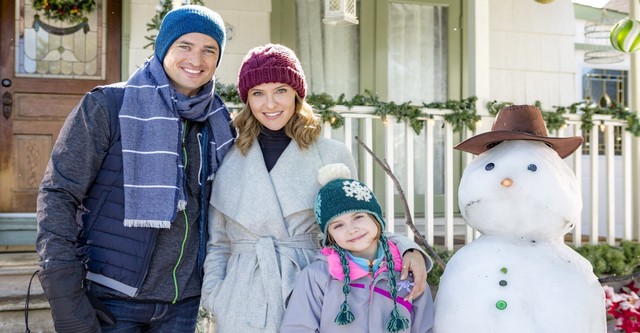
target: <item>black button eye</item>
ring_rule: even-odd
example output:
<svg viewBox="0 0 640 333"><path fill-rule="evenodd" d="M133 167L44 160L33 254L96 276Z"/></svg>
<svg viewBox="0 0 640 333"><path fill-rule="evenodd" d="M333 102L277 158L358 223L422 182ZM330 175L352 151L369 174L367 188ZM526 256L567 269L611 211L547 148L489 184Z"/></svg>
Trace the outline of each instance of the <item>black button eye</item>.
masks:
<svg viewBox="0 0 640 333"><path fill-rule="evenodd" d="M534 172L537 171L537 166L535 164L532 164L528 165L527 169L530 171Z"/></svg>
<svg viewBox="0 0 640 333"><path fill-rule="evenodd" d="M489 163L485 166L485 170L489 171L493 169L495 167L494 163Z"/></svg>

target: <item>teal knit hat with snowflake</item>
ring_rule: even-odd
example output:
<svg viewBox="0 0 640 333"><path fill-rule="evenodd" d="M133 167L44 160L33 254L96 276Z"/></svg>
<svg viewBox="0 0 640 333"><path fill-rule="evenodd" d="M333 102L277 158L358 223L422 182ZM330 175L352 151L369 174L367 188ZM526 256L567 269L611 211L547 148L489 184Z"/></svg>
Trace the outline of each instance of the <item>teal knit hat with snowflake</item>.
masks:
<svg viewBox="0 0 640 333"><path fill-rule="evenodd" d="M323 186L317 195L314 208L316 219L323 233L323 244L328 247L327 238L328 232L327 228L331 221L340 215L347 213L363 212L372 215L380 224L381 230L385 230L386 224L382 216L381 208L373 192L363 183L350 177L350 171L346 165L338 163L325 165L319 171L318 180ZM387 331L394 333L409 329L409 320L400 314L397 305L397 289L395 264L385 234L380 234L380 240L389 276L388 282L390 295L394 303L394 307L386 326ZM350 271L346 251L336 244L331 245L339 255L344 275L344 281L343 291L345 298L335 319L337 325L347 325L354 321L355 317L351 311L347 300L351 289Z"/></svg>
<svg viewBox="0 0 640 333"><path fill-rule="evenodd" d="M381 208L373 192L363 183L357 180L350 178L350 171L347 166L341 163L334 164L329 164L320 169L318 176L318 180L322 186L316 198L315 205L315 210L316 220L320 227L323 233L323 245L326 245L327 231L328 224L338 216L346 213L363 212L373 215L379 222L383 231L387 225L382 217Z"/></svg>

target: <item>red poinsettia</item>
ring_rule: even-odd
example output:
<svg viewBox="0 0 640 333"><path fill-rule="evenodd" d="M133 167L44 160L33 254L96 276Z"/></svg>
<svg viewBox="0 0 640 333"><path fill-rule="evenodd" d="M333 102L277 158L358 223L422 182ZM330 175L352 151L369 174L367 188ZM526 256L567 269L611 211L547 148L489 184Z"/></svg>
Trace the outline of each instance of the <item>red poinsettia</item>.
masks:
<svg viewBox="0 0 640 333"><path fill-rule="evenodd" d="M635 281L632 281L621 288L616 292L613 287L607 286L608 285L603 286L605 292L607 313L614 317L616 320L616 330L627 333L635 333L640 332L640 297L638 293L640 289L635 283Z"/></svg>

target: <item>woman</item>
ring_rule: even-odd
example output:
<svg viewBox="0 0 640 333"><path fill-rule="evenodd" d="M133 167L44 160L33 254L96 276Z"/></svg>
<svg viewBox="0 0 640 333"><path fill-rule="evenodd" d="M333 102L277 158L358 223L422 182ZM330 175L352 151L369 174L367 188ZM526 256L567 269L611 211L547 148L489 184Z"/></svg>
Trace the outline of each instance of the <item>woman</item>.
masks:
<svg viewBox="0 0 640 333"><path fill-rule="evenodd" d="M209 213L209 236L201 304L216 316L217 332L278 332L281 323L287 298L293 288L298 273L313 260L320 247L321 232L315 222L313 207L320 185L316 180L318 171L324 164L345 163L356 174L355 164L351 155L343 143L320 137L321 124L305 100L306 84L301 65L293 51L282 45L269 44L250 50L244 60L239 73L238 91L245 106L233 121L239 132L235 145L228 153L214 180ZM418 251L409 251L402 257L407 267L403 268L401 279L406 277L410 269L418 281L424 281L407 297L416 297L424 291L427 271L424 257ZM419 247L405 238L391 236L402 252Z"/></svg>

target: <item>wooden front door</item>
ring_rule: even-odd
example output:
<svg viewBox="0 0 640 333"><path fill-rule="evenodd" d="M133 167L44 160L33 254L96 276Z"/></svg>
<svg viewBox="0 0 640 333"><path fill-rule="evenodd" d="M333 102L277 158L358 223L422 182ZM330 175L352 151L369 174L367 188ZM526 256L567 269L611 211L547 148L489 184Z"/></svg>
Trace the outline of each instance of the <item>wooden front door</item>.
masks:
<svg viewBox="0 0 640 333"><path fill-rule="evenodd" d="M97 0L95 9L86 15L86 21L81 20L74 22L47 19L44 12L33 7L32 0L1 0L0 5L0 97L2 101L2 111L0 115L0 213L35 213L37 192L52 149L65 118L85 93L96 86L120 81L121 0Z"/></svg>

